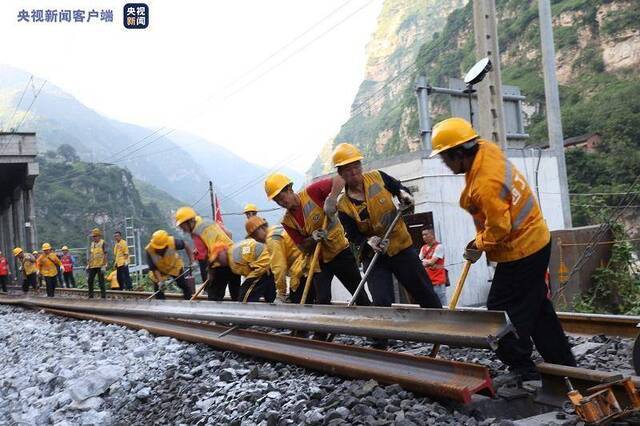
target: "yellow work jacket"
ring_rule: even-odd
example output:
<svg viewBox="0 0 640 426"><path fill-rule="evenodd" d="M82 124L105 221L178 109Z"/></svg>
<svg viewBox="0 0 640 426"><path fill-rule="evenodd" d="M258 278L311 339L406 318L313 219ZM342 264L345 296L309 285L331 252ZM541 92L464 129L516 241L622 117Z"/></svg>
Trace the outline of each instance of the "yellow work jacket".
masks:
<svg viewBox="0 0 640 426"><path fill-rule="evenodd" d="M175 241L174 237L169 237L169 243L163 255L158 254L156 250L149 245L145 246L145 250L149 255L156 269L161 275L163 280L167 279L168 276L175 277L179 276L184 265L181 257L175 247ZM151 270L150 276L155 283L156 281L155 274Z"/></svg>
<svg viewBox="0 0 640 426"><path fill-rule="evenodd" d="M36 262L36 258L31 254L27 253L25 253L22 258L21 262L22 266L22 271L24 276L27 277L27 276L37 272Z"/></svg>
<svg viewBox="0 0 640 426"><path fill-rule="evenodd" d="M293 215L287 211L282 220L283 224L299 231L304 237L309 238L314 231L322 228L323 223L325 216L322 206L318 206L312 199L304 189L298 195L300 199L303 213L304 223L303 227L300 226ZM342 225L336 217L329 221L327 228L328 234L328 239L321 242L321 258L324 263L330 262L337 255L349 246L344 230Z"/></svg>
<svg viewBox="0 0 640 426"><path fill-rule="evenodd" d="M382 238L398 212L393 202L393 195L386 189L381 174L376 170L363 174L365 201L359 204L354 204L346 194L342 195L338 202L338 210L352 218L355 222L360 233L366 237L377 236ZM389 244L386 255L393 256L412 245L412 240L402 217L396 224L389 237ZM361 220L360 214L365 208L368 212L368 218Z"/></svg>
<svg viewBox="0 0 640 426"><path fill-rule="evenodd" d="M104 250L104 245L105 243L103 239L101 239L97 242L92 241L90 247L90 256L88 264L89 268L100 268L106 265L106 254Z"/></svg>
<svg viewBox="0 0 640 426"><path fill-rule="evenodd" d="M192 233L192 237L199 238L206 247L208 252L207 258L210 263L213 256L212 251L211 251L214 244L220 242L224 243L231 246L233 242L217 223L203 220L201 217L196 217L196 224ZM212 265L214 267L220 266L216 260ZM200 249L197 243L195 243L196 248Z"/></svg>
<svg viewBox="0 0 640 426"><path fill-rule="evenodd" d="M308 256L303 255L289 235L286 232L281 225L270 227L268 234L266 243L271 258L270 263L270 268L275 280L276 288L279 295L286 295L287 291L287 286L286 277L289 276L291 290L294 291L298 288L300 281L307 267L307 260Z"/></svg>
<svg viewBox="0 0 640 426"><path fill-rule="evenodd" d="M465 176L466 184L460 198L460 205L472 215L477 231L475 241L478 249L485 251L488 259L497 262L507 262L522 259L542 249L550 240L550 234L536 199L524 177L508 159L496 144L481 139L478 152L469 171Z"/></svg>
<svg viewBox="0 0 640 426"><path fill-rule="evenodd" d="M243 276L247 279L259 278L269 273L270 257L269 252L263 244L252 239L246 239L234 244L228 248L227 255L229 267L234 274Z"/></svg>
<svg viewBox="0 0 640 426"><path fill-rule="evenodd" d="M49 277L53 277L58 274L58 270L61 265L61 262L55 253L50 253L47 255L41 254L37 260L38 268L42 276Z"/></svg>
<svg viewBox="0 0 640 426"><path fill-rule="evenodd" d="M129 253L127 244L125 240L121 239L119 242L115 243L113 251L115 260L116 267L120 267L129 264Z"/></svg>

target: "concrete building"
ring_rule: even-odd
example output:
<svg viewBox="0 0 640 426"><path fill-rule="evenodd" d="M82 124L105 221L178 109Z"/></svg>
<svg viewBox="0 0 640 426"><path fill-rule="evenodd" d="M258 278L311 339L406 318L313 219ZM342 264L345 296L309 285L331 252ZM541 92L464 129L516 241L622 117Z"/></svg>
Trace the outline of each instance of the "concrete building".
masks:
<svg viewBox="0 0 640 426"><path fill-rule="evenodd" d="M437 238L445 246L445 260L452 284L447 290L450 297L463 266L462 254L468 242L475 237L475 229L470 215L458 206L459 196L464 186L464 175L453 175L439 158L429 159L424 151L418 151L401 155L388 159L364 163L363 170L380 169L402 181L413 193L416 204L415 213L426 213L427 221L432 223ZM539 199L544 216L550 229L555 230L563 229L562 209L556 159L548 149L508 149L508 156L513 163L524 175ZM493 273L493 267L489 265L484 256L472 266L459 302L460 307L485 304ZM349 300L349 295L336 280L333 287L335 300Z"/></svg>
<svg viewBox="0 0 640 426"><path fill-rule="evenodd" d="M9 133L1 132L0 137L0 248L10 259L12 248L19 246L30 252L36 248L37 244L35 221L35 213L33 189L35 180L39 173L38 164L36 160L37 152L36 133L21 132ZM17 271L14 266L11 272Z"/></svg>

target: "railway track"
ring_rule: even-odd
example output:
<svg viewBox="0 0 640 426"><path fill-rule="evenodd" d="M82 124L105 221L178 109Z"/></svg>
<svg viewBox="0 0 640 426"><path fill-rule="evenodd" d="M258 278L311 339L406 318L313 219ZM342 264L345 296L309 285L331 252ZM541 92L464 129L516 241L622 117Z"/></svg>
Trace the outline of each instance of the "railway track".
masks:
<svg viewBox="0 0 640 426"><path fill-rule="evenodd" d="M134 329L144 329L156 335L173 337L180 340L207 344L222 350L229 350L274 361L289 363L330 374L359 379L374 379L380 383L401 385L405 389L436 398L450 399L462 403L469 403L474 393L495 397L488 368L479 365L345 345L299 338L248 330L238 330L231 334L219 337L228 327L182 320L145 318L123 315L101 315L47 308L45 312L82 320L90 320L120 325Z"/></svg>

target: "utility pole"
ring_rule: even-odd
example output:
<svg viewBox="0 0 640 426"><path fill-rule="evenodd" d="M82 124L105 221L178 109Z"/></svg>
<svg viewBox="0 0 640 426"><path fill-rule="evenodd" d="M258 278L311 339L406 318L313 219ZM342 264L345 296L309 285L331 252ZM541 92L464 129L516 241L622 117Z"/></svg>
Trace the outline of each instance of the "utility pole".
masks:
<svg viewBox="0 0 640 426"><path fill-rule="evenodd" d="M497 26L495 0L473 0L474 29L476 46L476 54L479 59L489 57L492 64L492 71L487 74L483 81L478 84L478 119L474 120L481 136L492 140L500 146L505 151L507 146L504 116L502 84L501 77L500 56L498 44Z"/></svg>
<svg viewBox="0 0 640 426"><path fill-rule="evenodd" d="M215 222L216 220L216 210L214 194L212 181L209 181L209 189L210 197L212 212L212 221Z"/></svg>
<svg viewBox="0 0 640 426"><path fill-rule="evenodd" d="M431 121L429 107L429 85L428 87L426 76L422 75L418 77L416 88L416 93L418 104L419 122L422 147L426 153L430 153L432 150L431 138L432 134Z"/></svg>
<svg viewBox="0 0 640 426"><path fill-rule="evenodd" d="M564 150L564 140L562 127L558 85L556 76L555 55L550 0L538 0L543 72L544 76L546 115L548 130L549 145L556 158L560 190L564 226L567 229L572 227L571 211L568 190L568 184Z"/></svg>

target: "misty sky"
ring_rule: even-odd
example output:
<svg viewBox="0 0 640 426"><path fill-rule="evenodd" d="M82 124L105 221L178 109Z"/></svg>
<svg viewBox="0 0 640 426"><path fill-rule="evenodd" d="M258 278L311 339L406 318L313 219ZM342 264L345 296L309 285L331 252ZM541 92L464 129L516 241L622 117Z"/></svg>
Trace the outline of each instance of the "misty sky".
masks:
<svg viewBox="0 0 640 426"><path fill-rule="evenodd" d="M365 47L374 29L383 0L257 0L211 1L149 0L150 26L145 30L127 30L122 26L123 1L1 0L0 5L0 37L3 41L3 62L49 80L104 115L156 129L161 126L189 131L228 148L255 163L272 166L284 163L300 171L306 170L322 145L333 136L348 117L350 105L364 74ZM22 9L113 9L114 23L17 23L17 14ZM255 70L250 70L318 22L316 27Z"/></svg>

